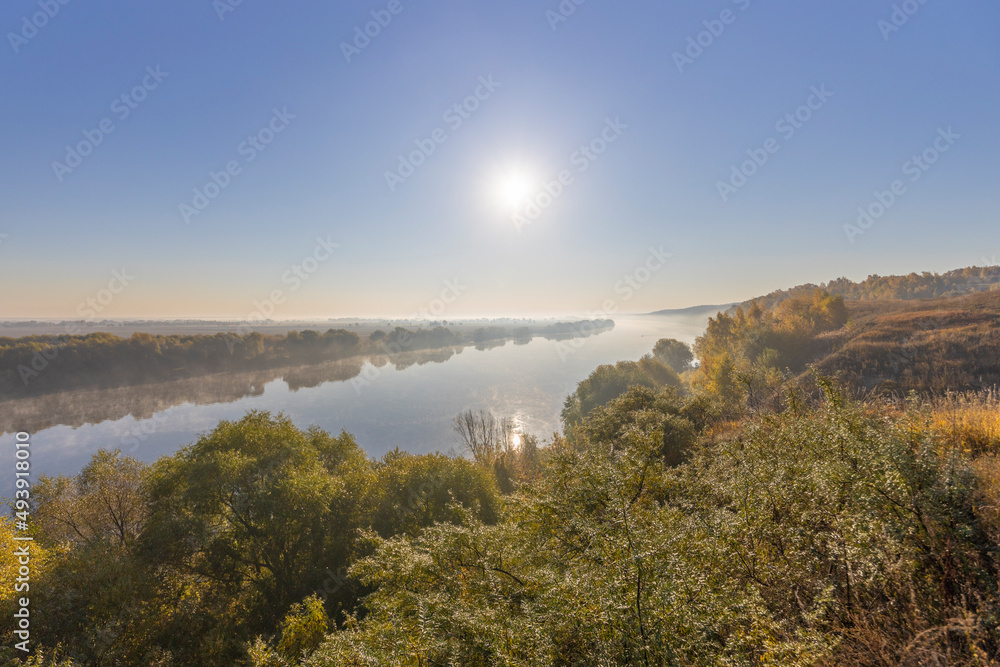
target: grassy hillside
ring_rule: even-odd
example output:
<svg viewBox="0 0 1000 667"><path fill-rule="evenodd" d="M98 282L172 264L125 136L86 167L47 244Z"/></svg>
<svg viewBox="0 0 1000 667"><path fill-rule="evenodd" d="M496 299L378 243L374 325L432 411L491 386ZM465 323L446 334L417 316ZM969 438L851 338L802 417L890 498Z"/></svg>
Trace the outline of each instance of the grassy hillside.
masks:
<svg viewBox="0 0 1000 667"><path fill-rule="evenodd" d="M695 352L700 364L687 375L694 391L717 399L728 414L776 407L793 384L801 387L806 377L815 372L838 379L854 395L903 395L913 390L927 395L991 389L1000 383L1000 292L986 292L944 298L903 300L847 300L818 289L810 293L792 296L767 309L758 302L712 317L705 333L696 341Z"/></svg>
<svg viewBox="0 0 1000 667"><path fill-rule="evenodd" d="M817 336L819 347L815 367L824 374L839 375L852 387L866 391L930 391L936 393L991 388L1000 383L1000 293L990 292L959 297L909 301L850 301L846 303L850 317L849 323L841 329Z"/></svg>

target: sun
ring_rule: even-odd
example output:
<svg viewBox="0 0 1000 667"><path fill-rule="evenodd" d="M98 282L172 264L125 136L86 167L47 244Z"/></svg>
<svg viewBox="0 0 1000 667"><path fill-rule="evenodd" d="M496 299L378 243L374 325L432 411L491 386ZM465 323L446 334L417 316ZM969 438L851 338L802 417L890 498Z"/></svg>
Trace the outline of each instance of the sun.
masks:
<svg viewBox="0 0 1000 667"><path fill-rule="evenodd" d="M512 435L512 444L515 449L520 447L521 441L521 437L520 435L516 433Z"/></svg>
<svg viewBox="0 0 1000 667"><path fill-rule="evenodd" d="M501 204L513 209L518 208L526 202L533 192L534 184L532 180L523 170L512 170L503 174L499 179L496 188L498 198Z"/></svg>

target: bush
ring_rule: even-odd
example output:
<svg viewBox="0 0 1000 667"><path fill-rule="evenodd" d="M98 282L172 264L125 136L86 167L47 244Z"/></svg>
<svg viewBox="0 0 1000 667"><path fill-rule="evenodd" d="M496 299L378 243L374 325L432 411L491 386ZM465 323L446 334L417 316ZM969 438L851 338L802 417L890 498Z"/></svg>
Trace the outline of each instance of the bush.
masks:
<svg viewBox="0 0 1000 667"><path fill-rule="evenodd" d="M416 536L377 541L375 554L358 562L351 571L375 591L366 601L367 616L334 633L306 664L311 666L456 664L467 665L860 665L987 664L997 656L996 551L987 523L976 510L983 488L965 459L953 449L943 452L933 430L915 429L912 414L889 419L862 405L848 404L830 386L823 406L755 419L730 436L702 441L679 466L663 459L664 426L684 423L677 399L636 387L585 418L576 443L557 440L550 448L540 479L509 502L499 523L490 527L469 516L461 525L439 524Z"/></svg>

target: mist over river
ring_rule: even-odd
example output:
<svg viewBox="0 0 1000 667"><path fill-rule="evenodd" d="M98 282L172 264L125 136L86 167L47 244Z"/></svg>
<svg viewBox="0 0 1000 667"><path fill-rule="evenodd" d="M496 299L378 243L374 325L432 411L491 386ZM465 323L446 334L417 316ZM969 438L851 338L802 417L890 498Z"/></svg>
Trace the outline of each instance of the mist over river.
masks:
<svg viewBox="0 0 1000 667"><path fill-rule="evenodd" d="M30 429L32 479L44 474L76 474L100 448L116 449L149 463L190 443L223 420L236 420L251 409L286 413L300 428L315 425L336 434L343 430L353 434L365 452L376 458L395 448L414 453L457 453L457 441L451 425L455 416L466 409L488 408L501 415L514 417L523 432L535 434L544 442L561 427L559 416L565 397L598 366L626 359L635 360L648 353L659 338L674 338L690 343L702 332L714 309L649 316L615 316L616 328L598 335L563 342L537 337L527 344L511 342L489 349L466 348L424 352L402 363L356 359L291 369L226 374L121 389L85 390L0 403L6 467L10 472L0 484L0 495L9 496L13 492L14 429Z"/></svg>

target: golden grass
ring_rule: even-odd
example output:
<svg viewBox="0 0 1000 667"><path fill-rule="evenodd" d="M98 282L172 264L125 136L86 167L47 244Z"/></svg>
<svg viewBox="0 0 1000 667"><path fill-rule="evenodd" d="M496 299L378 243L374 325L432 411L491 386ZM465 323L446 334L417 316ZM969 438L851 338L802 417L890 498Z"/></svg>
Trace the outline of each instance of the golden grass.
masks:
<svg viewBox="0 0 1000 667"><path fill-rule="evenodd" d="M1000 455L1000 396L993 390L985 392L953 394L928 400L927 409L931 428L949 447L957 449L974 458L990 455Z"/></svg>

